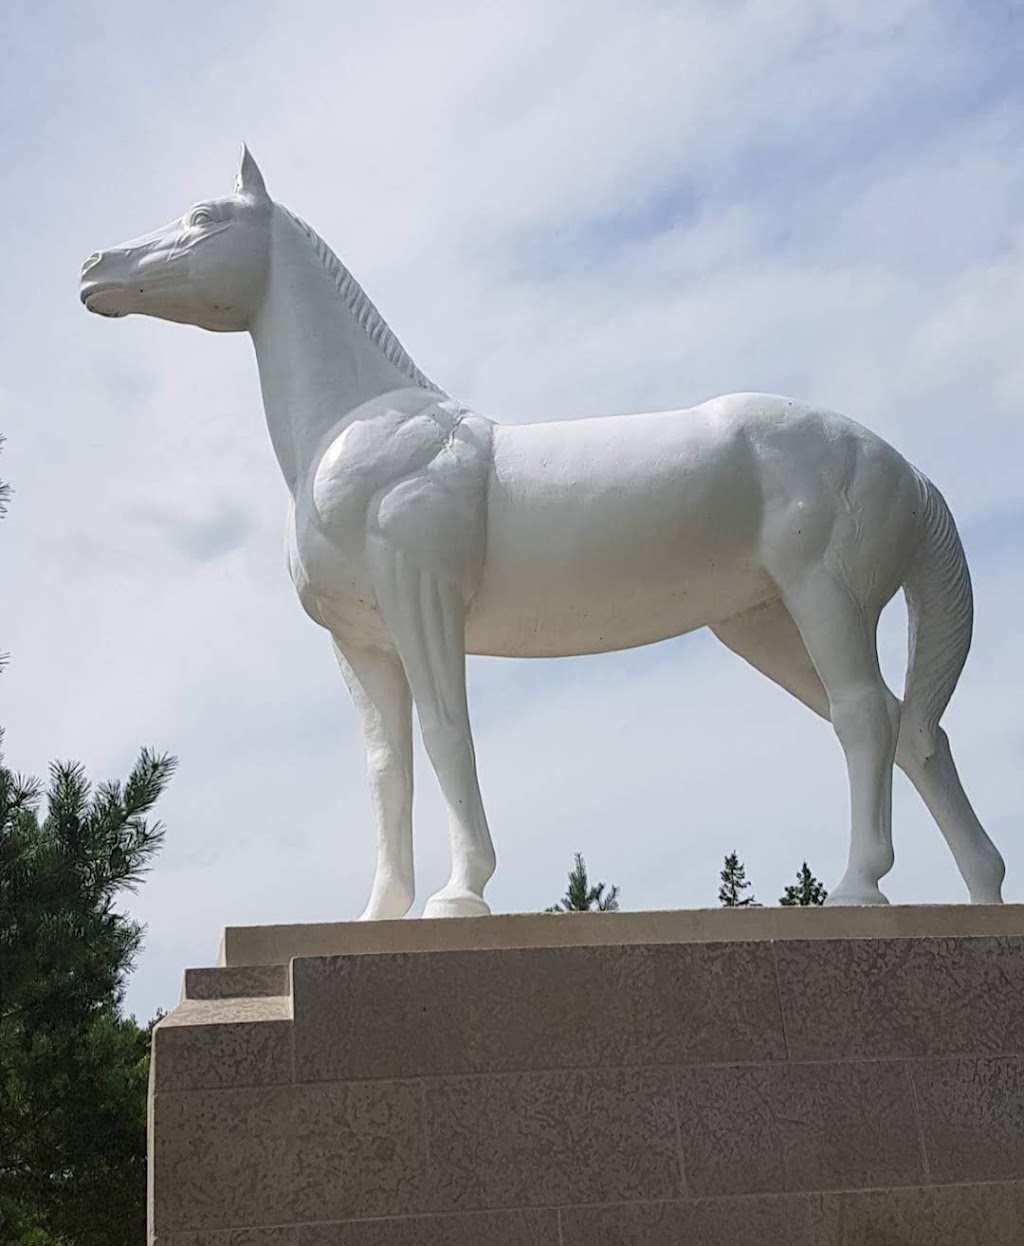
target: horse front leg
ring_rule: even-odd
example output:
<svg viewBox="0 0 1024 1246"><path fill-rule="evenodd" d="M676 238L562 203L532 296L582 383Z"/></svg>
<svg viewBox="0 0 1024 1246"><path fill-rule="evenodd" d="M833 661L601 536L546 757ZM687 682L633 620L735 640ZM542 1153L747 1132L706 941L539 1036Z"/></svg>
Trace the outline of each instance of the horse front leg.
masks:
<svg viewBox="0 0 1024 1246"><path fill-rule="evenodd" d="M360 920L399 919L409 911L415 895L412 832L413 757L411 731L411 694L398 653L345 644L344 649L335 641L335 654L362 721L366 746L368 775L377 837L377 863L371 894Z"/></svg>
<svg viewBox="0 0 1024 1246"><path fill-rule="evenodd" d="M448 811L451 852L451 875L448 884L426 902L424 917L484 916L490 912L482 891L495 870L495 856L479 788L466 692L464 603L458 584L415 564L387 541L379 541L374 547L371 563L378 606L399 653L412 692L428 757L438 779Z"/></svg>

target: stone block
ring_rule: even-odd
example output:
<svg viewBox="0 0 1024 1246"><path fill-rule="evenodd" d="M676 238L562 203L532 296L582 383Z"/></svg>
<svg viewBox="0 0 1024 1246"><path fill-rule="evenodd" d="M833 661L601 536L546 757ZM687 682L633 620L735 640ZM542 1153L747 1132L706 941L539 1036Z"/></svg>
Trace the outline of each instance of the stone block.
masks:
<svg viewBox="0 0 1024 1246"><path fill-rule="evenodd" d="M226 928L217 961L224 966L287 964L294 958L345 955L541 947L610 946L737 941L746 942L880 938L907 939L942 937L962 938L1024 934L1024 905L960 905L923 906L742 908L573 914L570 921L558 914L500 914L488 917L441 920L349 922Z"/></svg>
<svg viewBox="0 0 1024 1246"><path fill-rule="evenodd" d="M193 1000L286 996L290 993L288 964L186 969L184 977L183 1000Z"/></svg>
<svg viewBox="0 0 1024 1246"><path fill-rule="evenodd" d="M560 1246L557 1211L548 1209L391 1218L328 1224L308 1225L299 1228L295 1246Z"/></svg>
<svg viewBox="0 0 1024 1246"><path fill-rule="evenodd" d="M952 1182L1024 1179L1024 1057L980 1057L916 1062L911 1066L922 1132L931 1178L934 1182Z"/></svg>
<svg viewBox="0 0 1024 1246"><path fill-rule="evenodd" d="M312 1220L394 1215L422 1210L425 1164L419 1089L414 1084L378 1082L275 1087L156 1095L153 1104L154 1144L150 1159L159 1174L153 1197L153 1227L158 1233L191 1229L275 1225Z"/></svg>
<svg viewBox="0 0 1024 1246"><path fill-rule="evenodd" d="M739 1246L818 1246L812 1239L808 1198L804 1196L762 1196L756 1197L673 1201L570 1207L561 1210L562 1246Z"/></svg>
<svg viewBox="0 0 1024 1246"><path fill-rule="evenodd" d="M531 1069L673 1065L712 1060L782 1060L786 1052L770 945L730 943L459 952L302 959L294 962L295 1074L297 1080L416 1076Z"/></svg>
<svg viewBox="0 0 1024 1246"><path fill-rule="evenodd" d="M786 940L775 945L782 1005L790 1054L793 1059L920 1057L957 1053L1024 1053L1024 939L1019 937L983 938L859 939L829 944L825 953L822 944Z"/></svg>
<svg viewBox="0 0 1024 1246"><path fill-rule="evenodd" d="M414 1083L377 1081L298 1086L292 1087L295 1147L294 1202L295 1219L305 1222L363 1217L398 1216L425 1209L427 1168L420 1087Z"/></svg>
<svg viewBox="0 0 1024 1246"><path fill-rule="evenodd" d="M671 1075L654 1071L584 1071L438 1079L425 1084L424 1096L430 1171L430 1203L434 1210L540 1206L574 1202L607 1201L676 1197L682 1193Z"/></svg>
<svg viewBox="0 0 1024 1246"><path fill-rule="evenodd" d="M219 1089L284 1083L292 1080L291 1010L288 998L270 998L188 1001L159 1022L154 1031L153 1086L155 1091Z"/></svg>
<svg viewBox="0 0 1024 1246"><path fill-rule="evenodd" d="M1019 1246L1024 1239L1024 1184L988 1183L879 1191L844 1191L811 1196L812 1246Z"/></svg>
<svg viewBox="0 0 1024 1246"><path fill-rule="evenodd" d="M284 1227L242 1228L223 1230L195 1231L160 1235L152 1239L151 1246L298 1246L296 1229L293 1225Z"/></svg>
<svg viewBox="0 0 1024 1246"><path fill-rule="evenodd" d="M910 1078L904 1065L894 1062L847 1062L843 1063L695 1067L677 1074L679 1124L688 1193L699 1196L915 1184L925 1179Z"/></svg>

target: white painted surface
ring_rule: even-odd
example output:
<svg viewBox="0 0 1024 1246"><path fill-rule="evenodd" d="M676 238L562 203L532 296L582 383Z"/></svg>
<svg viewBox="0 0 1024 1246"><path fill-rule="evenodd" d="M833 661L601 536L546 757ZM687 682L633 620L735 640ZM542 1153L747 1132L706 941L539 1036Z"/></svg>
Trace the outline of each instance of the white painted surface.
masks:
<svg viewBox="0 0 1024 1246"><path fill-rule="evenodd" d="M885 903L877 882L892 866L891 781L894 759L914 782L946 837L974 902L999 902L1004 866L963 792L939 721L971 644L972 600L966 565L952 518L936 488L881 439L842 416L769 395L732 394L684 411L499 427L451 399L418 370L344 266L308 226L269 198L260 171L245 150L232 196L197 205L179 221L85 261L81 294L87 309L105 315L146 314L219 331L250 331L255 346L271 440L293 500L288 523L288 566L308 615L331 633L343 673L364 721L378 841L378 868L365 918L399 918L413 903L411 711L413 704L450 813L452 873L449 883L427 903L427 916L486 914L483 891L496 862L479 789L465 690L465 652L525 657L590 653L632 647L709 625L725 644L832 722L849 766L851 798L851 859L830 903ZM911 613L911 657L903 706L887 689L878 670L875 635L880 610L902 586Z"/></svg>

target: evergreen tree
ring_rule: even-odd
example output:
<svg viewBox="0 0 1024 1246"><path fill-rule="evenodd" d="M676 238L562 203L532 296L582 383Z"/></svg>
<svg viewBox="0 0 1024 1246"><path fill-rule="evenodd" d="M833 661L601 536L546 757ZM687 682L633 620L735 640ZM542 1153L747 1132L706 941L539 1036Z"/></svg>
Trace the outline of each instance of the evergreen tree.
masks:
<svg viewBox="0 0 1024 1246"><path fill-rule="evenodd" d="M753 895L743 896L743 892L749 889L752 885L746 880L745 869L735 850L725 857L723 868L720 875L721 883L718 893L718 898L721 905L727 907L735 907L758 906Z"/></svg>
<svg viewBox="0 0 1024 1246"><path fill-rule="evenodd" d="M5 516L7 509L7 505L12 491L9 485L0 479L0 519ZM8 656L0 651L0 671L6 663ZM0 433L0 450L3 447L5 440L4 436Z"/></svg>
<svg viewBox="0 0 1024 1246"><path fill-rule="evenodd" d="M120 1013L126 978L141 943L142 927L113 907L118 892L138 886L162 840L162 828L147 818L173 772L174 760L144 750L126 782L90 787L80 766L64 763L53 765L44 801L40 783L17 776L0 761L0 1239L24 1246L124 1246L145 1241L146 1103L149 1033Z"/></svg>
<svg viewBox="0 0 1024 1246"><path fill-rule="evenodd" d="M822 883L814 877L805 860L797 876L797 883L785 887L783 896L779 900L780 905L787 906L816 906L824 904L828 894Z"/></svg>
<svg viewBox="0 0 1024 1246"><path fill-rule="evenodd" d="M619 886L611 886L605 894L605 883L599 883L591 888L585 863L581 853L576 852L574 868L569 872L567 890L561 901L545 911L550 912L561 912L618 911Z"/></svg>

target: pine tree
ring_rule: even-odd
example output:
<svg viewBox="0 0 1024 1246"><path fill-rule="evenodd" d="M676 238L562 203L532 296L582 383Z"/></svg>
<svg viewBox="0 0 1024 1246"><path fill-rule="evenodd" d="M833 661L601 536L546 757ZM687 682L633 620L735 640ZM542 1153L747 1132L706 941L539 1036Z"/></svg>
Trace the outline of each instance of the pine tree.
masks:
<svg viewBox="0 0 1024 1246"><path fill-rule="evenodd" d="M24 1246L116 1246L145 1240L146 1110L149 1032L120 1013L126 979L141 943L142 927L114 907L118 892L138 886L160 845L164 831L147 817L171 776L175 761L144 750L126 782L90 786L80 765L54 764L45 796L38 782L21 778L0 762L0 1239Z"/></svg>
<svg viewBox="0 0 1024 1246"><path fill-rule="evenodd" d="M569 873L567 890L562 900L545 911L558 913L600 911L618 911L619 886L611 886L605 895L605 883L599 883L591 888L585 863L581 853L576 852L574 869Z"/></svg>
<svg viewBox="0 0 1024 1246"><path fill-rule="evenodd" d="M718 898L721 905L727 907L735 907L758 906L754 896L743 896L742 893L750 888L751 884L746 880L745 869L735 850L725 857L723 868L720 875L721 883L718 893Z"/></svg>
<svg viewBox="0 0 1024 1246"><path fill-rule="evenodd" d="M828 894L822 883L814 877L805 860L797 876L797 884L785 886L784 893L778 902L784 906L818 906L824 904Z"/></svg>
<svg viewBox="0 0 1024 1246"><path fill-rule="evenodd" d="M0 479L0 518L3 518L6 514L8 502L12 491L10 485ZM0 671L6 665L7 659L7 655L0 651ZM5 442L4 436L0 433L0 448L1 450Z"/></svg>

